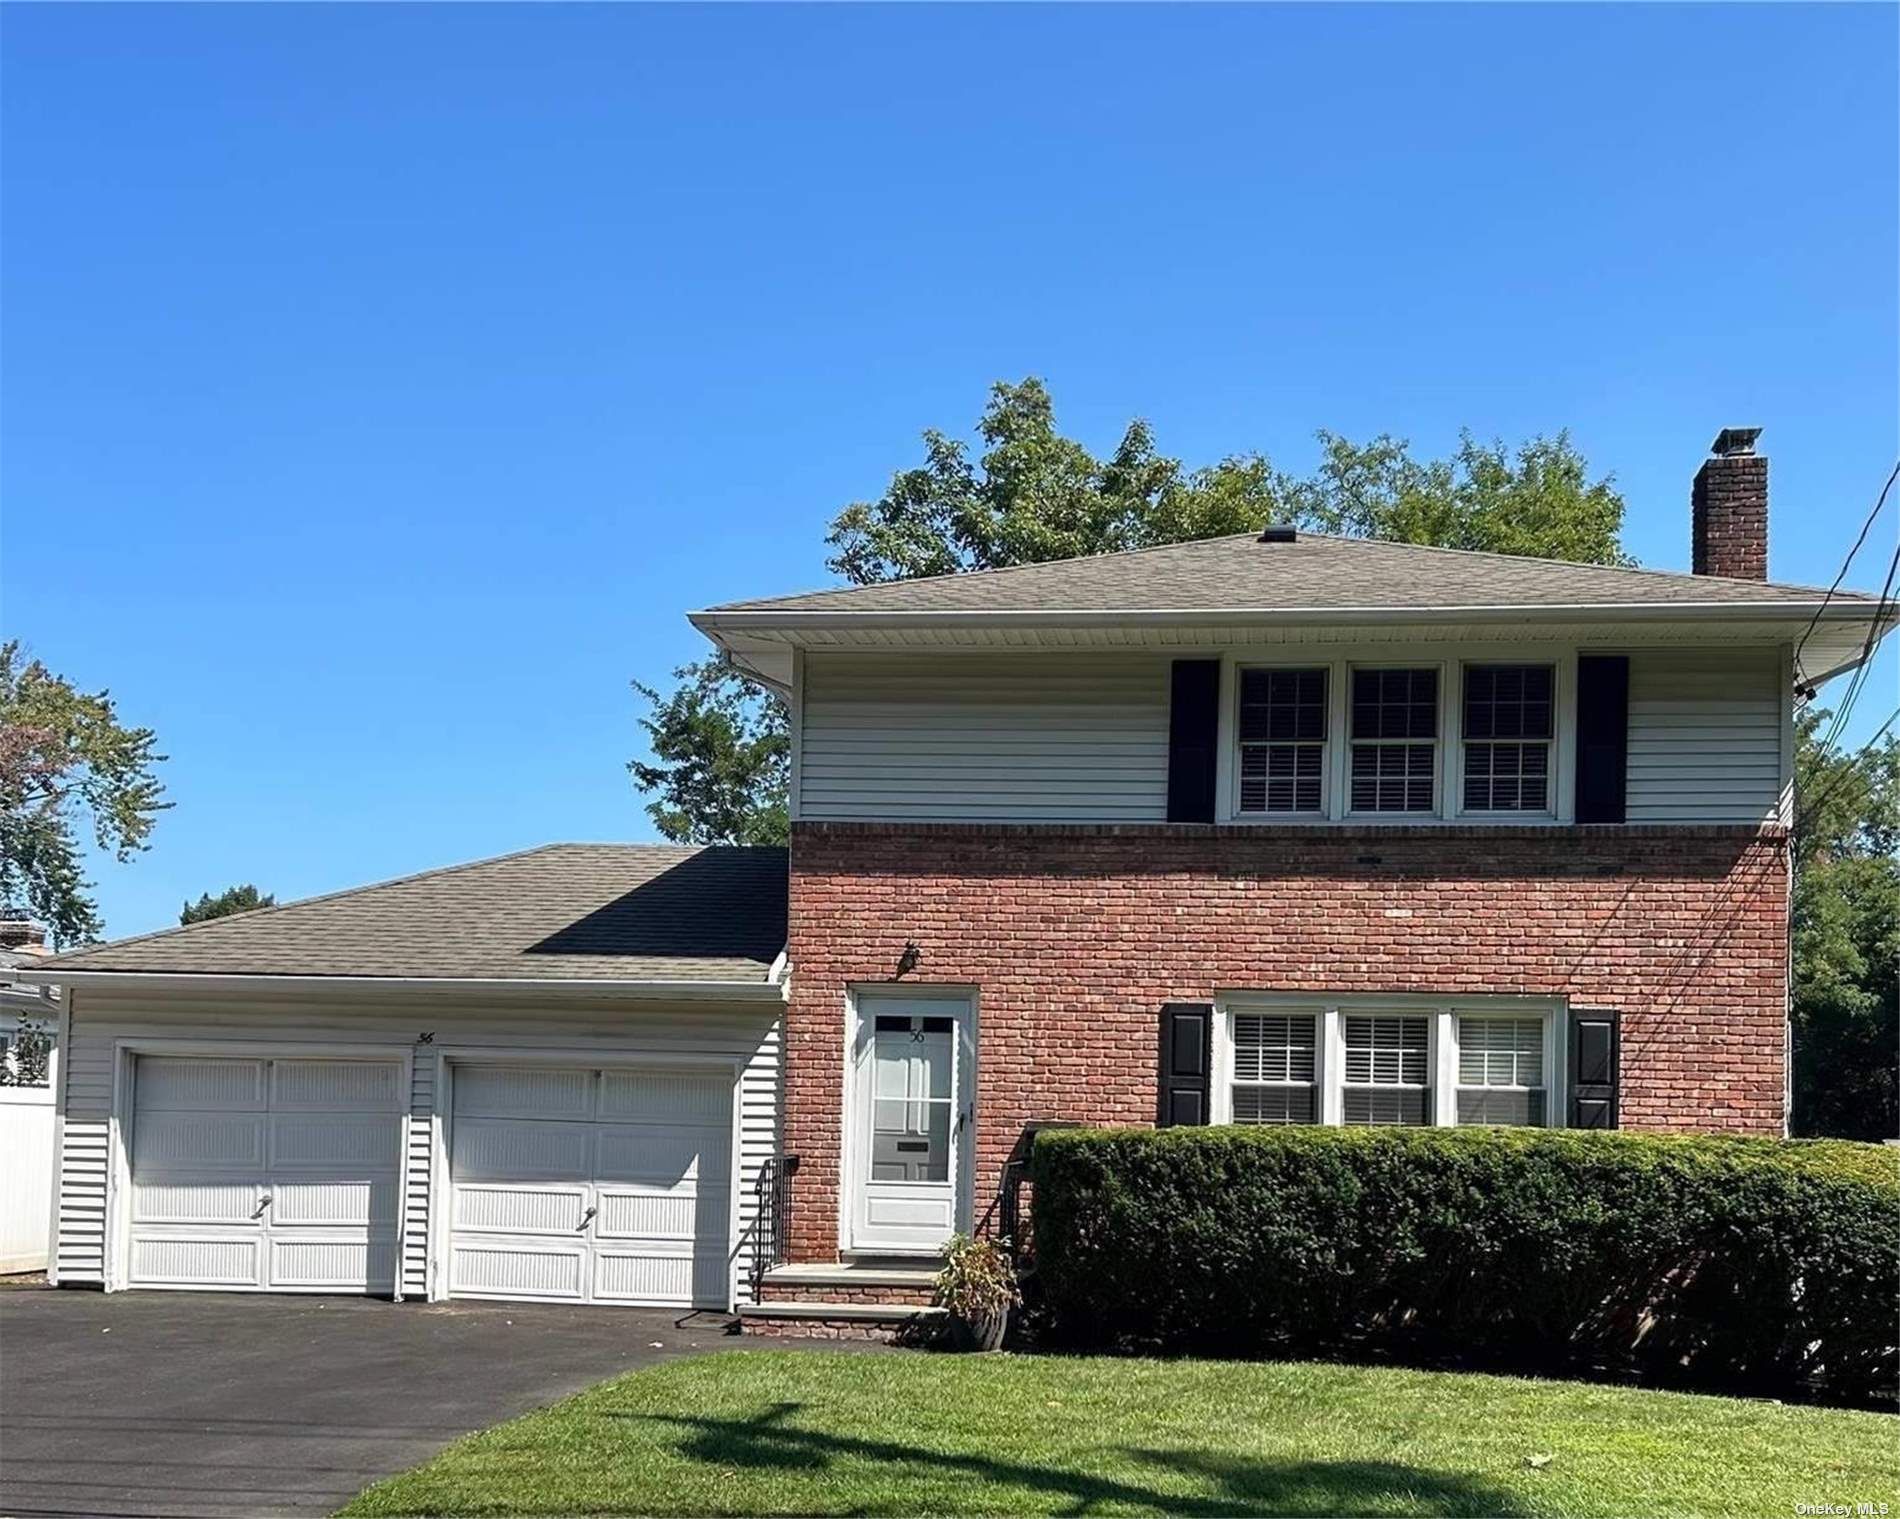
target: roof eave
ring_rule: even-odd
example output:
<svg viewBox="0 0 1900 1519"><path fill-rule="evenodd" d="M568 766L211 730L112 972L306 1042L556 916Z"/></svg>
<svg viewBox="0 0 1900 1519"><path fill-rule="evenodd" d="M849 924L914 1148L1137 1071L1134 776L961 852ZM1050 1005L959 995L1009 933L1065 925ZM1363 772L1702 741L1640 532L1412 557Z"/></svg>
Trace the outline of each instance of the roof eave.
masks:
<svg viewBox="0 0 1900 1519"><path fill-rule="evenodd" d="M1836 600L1828 604L1817 600L1653 603L1486 604L1424 607L1307 607L1228 609L1165 608L1112 610L1043 608L1016 610L734 610L708 609L688 614L692 624L708 636L771 630L959 627L1254 626L1301 623L1310 624L1429 623L1439 622L1670 621L1773 619L1869 620L1875 610L1871 604Z"/></svg>
<svg viewBox="0 0 1900 1519"><path fill-rule="evenodd" d="M696 979L357 976L345 975L200 972L64 967L55 964L34 967L34 980L68 985L135 987L142 992L176 992L183 993L279 991L306 994L319 991L350 996L521 995L550 1000L631 999L683 1002L770 1004L785 1001L786 985L765 979L741 981Z"/></svg>

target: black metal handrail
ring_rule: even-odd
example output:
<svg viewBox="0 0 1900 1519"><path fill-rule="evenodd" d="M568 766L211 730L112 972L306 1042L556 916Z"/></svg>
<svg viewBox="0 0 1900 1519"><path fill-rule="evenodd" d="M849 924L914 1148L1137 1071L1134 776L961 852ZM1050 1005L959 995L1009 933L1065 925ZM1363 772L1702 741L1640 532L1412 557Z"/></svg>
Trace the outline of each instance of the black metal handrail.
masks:
<svg viewBox="0 0 1900 1519"><path fill-rule="evenodd" d="M755 1186L755 1199L751 1280L754 1301L762 1294L765 1272L786 1260L789 1241L791 1197L790 1177L796 1169L795 1157L774 1156L767 1159L761 1167Z"/></svg>
<svg viewBox="0 0 1900 1519"><path fill-rule="evenodd" d="M1029 1167L1036 1136L1043 1130L1081 1126L1077 1120L1037 1120L1025 1125L1013 1145L999 1175L998 1189L974 1231L977 1235L997 1237L1007 1241L1012 1253L1020 1264L1030 1252L1024 1228L1024 1192L1031 1187Z"/></svg>

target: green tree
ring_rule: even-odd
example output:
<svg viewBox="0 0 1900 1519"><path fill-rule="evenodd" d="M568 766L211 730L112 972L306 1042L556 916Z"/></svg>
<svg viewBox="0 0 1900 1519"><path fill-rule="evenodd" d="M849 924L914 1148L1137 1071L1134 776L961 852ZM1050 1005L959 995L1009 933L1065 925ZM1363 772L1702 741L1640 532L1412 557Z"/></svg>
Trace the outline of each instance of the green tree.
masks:
<svg viewBox="0 0 1900 1519"><path fill-rule="evenodd" d="M153 768L166 758L154 752L155 736L150 729L122 726L109 692L83 693L37 660L26 659L17 640L0 644L0 904L46 922L56 945L94 941L102 928L81 864L81 827L88 819L96 846L123 863L145 848L158 813L169 807Z"/></svg>
<svg viewBox="0 0 1900 1519"><path fill-rule="evenodd" d="M829 527L830 568L857 585L1105 553L1256 530L1274 520L1328 533L1594 563L1629 564L1619 539L1625 504L1608 477L1591 480L1586 462L1565 433L1532 439L1514 449L1465 434L1449 459L1420 461L1406 442L1383 434L1362 445L1323 430L1321 463L1309 477L1289 476L1260 453L1239 453L1192 471L1157 451L1147 423L1134 420L1106 461L1057 431L1050 396L1039 379L996 384L977 429L982 453L973 461L966 445L932 429L924 434L924 462L897 473L878 501L848 504Z"/></svg>
<svg viewBox="0 0 1900 1519"><path fill-rule="evenodd" d="M179 921L181 925L189 925L277 904L274 895L260 893L256 886L247 883L228 888L217 896L203 893L196 903L186 902L182 908Z"/></svg>
<svg viewBox="0 0 1900 1519"><path fill-rule="evenodd" d="M1900 741L1891 736L1863 753L1823 746L1816 732L1827 713L1810 709L1797 724L1797 828L1792 912L1794 1076L1794 1129L1799 1134L1878 1139L1900 1136L1900 918Z"/></svg>
<svg viewBox="0 0 1900 1519"><path fill-rule="evenodd" d="M672 841L695 843L784 844L788 836L787 787L789 752L785 709L780 699L721 660L711 660L680 667L673 672L677 685L667 696L640 682L632 683L650 709L640 724L647 730L653 762L634 760L628 766L638 787L653 796L646 809L661 834Z"/></svg>

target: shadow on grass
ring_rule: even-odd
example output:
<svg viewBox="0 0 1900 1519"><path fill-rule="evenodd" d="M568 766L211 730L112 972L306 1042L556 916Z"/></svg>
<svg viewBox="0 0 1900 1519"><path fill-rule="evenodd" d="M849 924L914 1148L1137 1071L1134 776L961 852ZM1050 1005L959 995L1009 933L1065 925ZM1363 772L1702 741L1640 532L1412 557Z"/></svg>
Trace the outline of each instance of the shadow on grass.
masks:
<svg viewBox="0 0 1900 1519"><path fill-rule="evenodd" d="M1410 1506L1399 1511L1438 1516L1513 1516L1526 1512L1515 1493L1453 1473L1380 1462L1320 1461L1277 1463L1197 1451L1128 1450L1134 1460L1197 1480L1206 1490L1199 1494L1143 1485L1138 1481L792 1427L786 1421L804 1406L782 1401L747 1420L656 1414L613 1413L611 1417L668 1425L688 1433L677 1448L682 1458L722 1468L790 1472L825 1470L837 1459L904 1464L957 1475L997 1487L1039 1492L1070 1500L1063 1513L1082 1516L1104 1502L1207 1518L1253 1512L1308 1516L1359 1515L1402 1502ZM1000 1491L990 1509L1008 1513L1011 1499Z"/></svg>

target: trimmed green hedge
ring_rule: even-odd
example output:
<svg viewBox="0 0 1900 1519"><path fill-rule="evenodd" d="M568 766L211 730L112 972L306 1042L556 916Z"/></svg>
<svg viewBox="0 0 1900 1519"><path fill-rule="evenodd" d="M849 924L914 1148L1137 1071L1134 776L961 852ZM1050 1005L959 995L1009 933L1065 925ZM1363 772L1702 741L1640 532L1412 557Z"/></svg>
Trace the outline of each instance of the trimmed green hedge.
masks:
<svg viewBox="0 0 1900 1519"><path fill-rule="evenodd" d="M1900 1370L1900 1154L1869 1144L1517 1130L1231 1128L1043 1132L1032 1159L1036 1280L1048 1334L1066 1345L1244 1355L1374 1353L1416 1360L1617 1376L1677 1385L1862 1400L1892 1397Z"/></svg>

